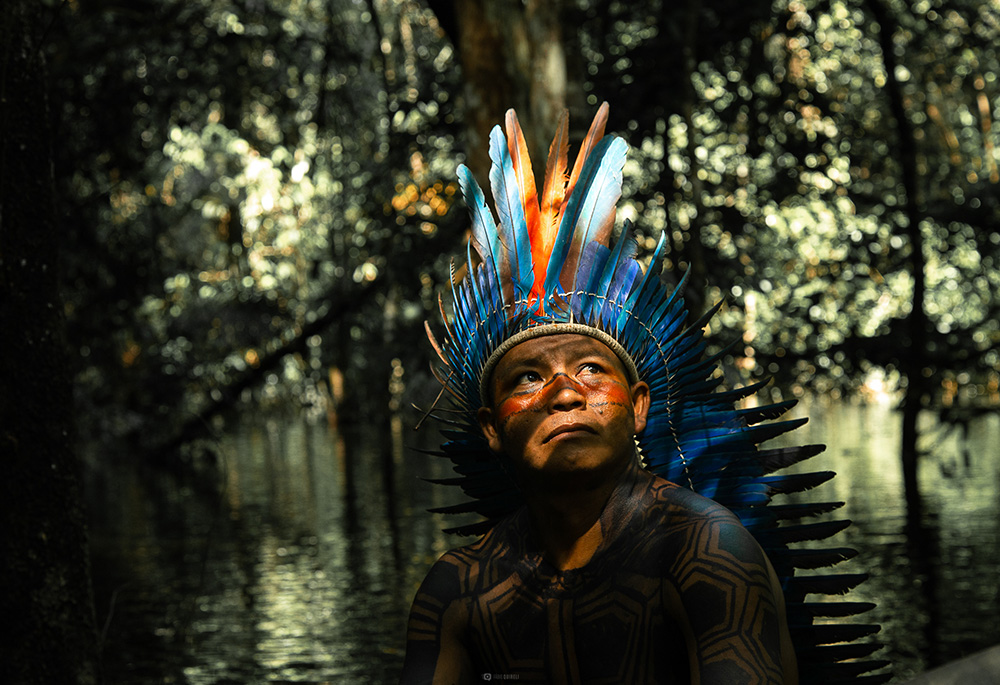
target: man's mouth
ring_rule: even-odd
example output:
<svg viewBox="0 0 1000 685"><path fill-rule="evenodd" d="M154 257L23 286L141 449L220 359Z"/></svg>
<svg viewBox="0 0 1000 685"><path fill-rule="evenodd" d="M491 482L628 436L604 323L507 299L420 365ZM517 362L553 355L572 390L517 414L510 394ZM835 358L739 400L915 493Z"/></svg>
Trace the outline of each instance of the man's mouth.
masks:
<svg viewBox="0 0 1000 685"><path fill-rule="evenodd" d="M573 423L569 424L565 424L558 427L548 434L548 436L543 440L543 444L548 442L559 436L574 433L586 433L593 434L595 433L594 429L587 425L582 423Z"/></svg>

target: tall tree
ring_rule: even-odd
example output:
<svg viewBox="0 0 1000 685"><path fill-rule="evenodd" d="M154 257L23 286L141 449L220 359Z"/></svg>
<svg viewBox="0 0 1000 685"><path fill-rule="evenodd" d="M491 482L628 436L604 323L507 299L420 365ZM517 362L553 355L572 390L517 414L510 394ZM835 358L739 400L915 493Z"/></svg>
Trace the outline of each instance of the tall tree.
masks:
<svg viewBox="0 0 1000 685"><path fill-rule="evenodd" d="M465 99L466 149L469 166L479 178L486 179L489 170L488 139L490 131L511 107L516 109L534 159L539 160L536 174L543 170L550 136L564 108L582 109L584 102L582 60L577 45L576 28L567 24L566 3L562 1L530 0L523 2L516 0L431 0L430 4L457 49L463 74L463 91ZM575 126L585 126L590 117L579 116L570 121Z"/></svg>
<svg viewBox="0 0 1000 685"><path fill-rule="evenodd" d="M40 47L47 21L34 2L13 0L0 8L0 31L5 38L0 59L0 229L0 327L4 332L4 353L0 357L0 377L5 385L0 395L0 417L3 470L0 493L4 507L0 612L10 629L0 648L5 683L98 683L99 679L98 644L89 576L88 553L78 478L79 462L73 448L72 383L65 346L63 314L56 275L61 237L54 220L51 142L47 127L45 72Z"/></svg>
<svg viewBox="0 0 1000 685"><path fill-rule="evenodd" d="M901 189L900 200L903 229L909 244L907 262L913 285L910 311L905 320L905 327L908 340L901 358L901 370L907 381L902 420L901 451L904 481L910 516L918 516L919 488L917 474L917 421L927 383L921 371L926 363L927 329L924 243L922 235L922 223L924 216L924 203L919 191L917 139L906 108L904 92L899 79L900 69L895 38L898 28L890 8L880 0L871 0L866 4L875 20L878 39L885 65L886 93L892 118L895 123L894 150L899 166Z"/></svg>

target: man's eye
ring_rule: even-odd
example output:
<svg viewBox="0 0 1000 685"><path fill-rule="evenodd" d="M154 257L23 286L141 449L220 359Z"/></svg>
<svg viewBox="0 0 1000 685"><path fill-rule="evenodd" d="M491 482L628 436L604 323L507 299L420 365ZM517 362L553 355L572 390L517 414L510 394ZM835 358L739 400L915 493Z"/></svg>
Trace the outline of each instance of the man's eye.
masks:
<svg viewBox="0 0 1000 685"><path fill-rule="evenodd" d="M517 384L524 384L537 382L541 380L540 374L532 371L521 373L517 378Z"/></svg>
<svg viewBox="0 0 1000 685"><path fill-rule="evenodd" d="M582 364L581 368L581 372L588 374L602 373L605 369L600 364L592 362Z"/></svg>

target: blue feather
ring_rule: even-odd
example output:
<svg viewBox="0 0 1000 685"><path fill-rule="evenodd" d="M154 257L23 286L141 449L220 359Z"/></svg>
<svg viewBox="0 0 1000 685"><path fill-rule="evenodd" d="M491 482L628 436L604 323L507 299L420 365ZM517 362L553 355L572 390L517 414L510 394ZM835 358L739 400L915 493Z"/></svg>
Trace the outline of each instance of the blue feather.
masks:
<svg viewBox="0 0 1000 685"><path fill-rule="evenodd" d="M658 293L659 275L662 269L662 253L665 248L665 234L661 233L657 245L651 258L650 263L639 286L630 295L626 303L626 307L631 310L641 311L645 310L648 300Z"/></svg>
<svg viewBox="0 0 1000 685"><path fill-rule="evenodd" d="M602 275L608 267L611 251L605 246L597 242L591 242L585 245L579 262L579 266L575 280L578 286L573 294L579 301L579 305L582 321L593 322L595 318L593 314L595 307L600 307L601 303L599 295L606 292L599 287Z"/></svg>
<svg viewBox="0 0 1000 685"><path fill-rule="evenodd" d="M472 217L472 242L483 262L495 266L494 261L499 255L499 241L494 218L487 205L484 194L472 173L465 165L459 165L457 171L460 187Z"/></svg>
<svg viewBox="0 0 1000 685"><path fill-rule="evenodd" d="M506 251L506 258L510 265L511 273L519 299L525 299L529 296L534 280L531 249L524 209L522 205L520 191L507 144L500 126L495 126L490 135L490 157L494 161L489 175L501 226L500 243Z"/></svg>
<svg viewBox="0 0 1000 685"><path fill-rule="evenodd" d="M568 206L564 222L568 218L573 228L574 239L584 245L595 238L599 229L606 224L609 214L613 217L614 207L621 194L622 172L627 152L627 146L623 139L611 136L603 139L595 148L594 153L585 166L577 185L585 190L582 195L575 194Z"/></svg>
<svg viewBox="0 0 1000 685"><path fill-rule="evenodd" d="M579 256L585 247L614 212L615 205L621 194L622 172L628 148L622 139L615 137L604 137L595 146L587 160L562 217L552 253L546 271L545 292L555 292L559 286L564 267L573 267L572 258L567 263L567 257Z"/></svg>
<svg viewBox="0 0 1000 685"><path fill-rule="evenodd" d="M608 288L617 266L617 261L621 255L622 240L613 251L597 242L591 242L585 243L584 254L580 260L574 280L578 288L587 294L587 303L584 309L585 320L594 321L598 318L593 314L595 306L599 312L605 302L601 298L608 292Z"/></svg>
<svg viewBox="0 0 1000 685"><path fill-rule="evenodd" d="M602 275L600 292L606 293L598 319L603 327L612 332L617 333L617 314L622 309L620 299L624 299L641 271L634 258L637 252L637 246L631 235L631 222L626 220L619 239L605 268L605 274Z"/></svg>

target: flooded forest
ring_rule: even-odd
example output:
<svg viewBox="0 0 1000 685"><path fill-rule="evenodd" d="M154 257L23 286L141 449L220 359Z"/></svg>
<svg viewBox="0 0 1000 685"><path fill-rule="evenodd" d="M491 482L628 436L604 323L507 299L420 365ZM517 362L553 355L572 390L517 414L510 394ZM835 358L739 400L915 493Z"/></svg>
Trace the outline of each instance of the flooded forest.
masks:
<svg viewBox="0 0 1000 685"><path fill-rule="evenodd" d="M8 0L0 9L5 28L0 75L0 427L3 442L4 614L17 631L0 649L13 682L117 683L396 682L402 665L407 612L418 585L437 556L469 539L442 532L455 523L430 510L462 501L462 495L428 481L452 476L449 462L434 455L442 426L423 418L440 391L424 321L436 329L464 270L470 223L455 169L462 162L486 183L490 129L515 107L534 160L544 160L560 114L569 110L571 151L602 102L610 104L608 130L629 143L617 226L630 219L644 265L664 236L663 281L684 288L690 323L721 302L706 328L709 354L720 353L723 385L730 389L770 379L763 400L798 399L790 416L811 421L780 440L828 446L804 467L838 473L815 496L840 501L853 525L835 539L859 553L842 567L868 577L848 597L877 605L870 613L894 684L998 643L1000 631L1000 124L1000 7L980 0L797 0L628 3L615 0L160 0Z"/></svg>

